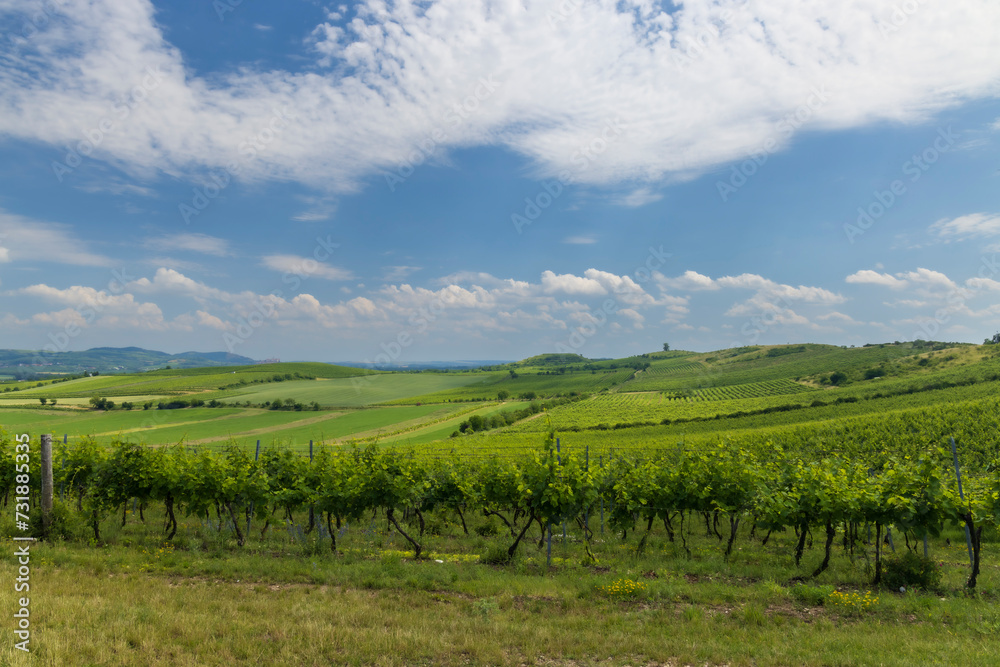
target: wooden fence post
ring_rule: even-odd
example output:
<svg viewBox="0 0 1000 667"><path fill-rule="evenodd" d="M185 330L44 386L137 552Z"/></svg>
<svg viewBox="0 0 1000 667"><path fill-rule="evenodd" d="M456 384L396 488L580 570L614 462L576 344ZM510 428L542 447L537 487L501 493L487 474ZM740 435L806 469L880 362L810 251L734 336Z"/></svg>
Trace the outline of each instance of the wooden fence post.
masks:
<svg viewBox="0 0 1000 667"><path fill-rule="evenodd" d="M43 536L47 536L50 527L53 504L53 471L52 448L52 434L42 434L41 439L41 496Z"/></svg>

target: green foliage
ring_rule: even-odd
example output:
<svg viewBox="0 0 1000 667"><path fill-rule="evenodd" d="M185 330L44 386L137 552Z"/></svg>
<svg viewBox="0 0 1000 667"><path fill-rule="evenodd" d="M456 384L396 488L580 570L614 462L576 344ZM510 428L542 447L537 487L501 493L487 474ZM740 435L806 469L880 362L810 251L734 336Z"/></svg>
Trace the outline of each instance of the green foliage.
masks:
<svg viewBox="0 0 1000 667"><path fill-rule="evenodd" d="M828 596L835 591L834 586L830 585L826 585L812 586L804 584L798 584L789 589L793 597L801 603L811 606L821 606L828 600Z"/></svg>
<svg viewBox="0 0 1000 667"><path fill-rule="evenodd" d="M507 546L496 542L490 542L484 552L480 556L479 562L489 565L505 565L510 563L514 557L510 554Z"/></svg>
<svg viewBox="0 0 1000 667"><path fill-rule="evenodd" d="M918 588L929 591L936 590L940 585L942 577L942 572L935 561L912 551L907 551L901 554L884 559L882 565L882 583L887 589L895 591L901 588L909 589Z"/></svg>

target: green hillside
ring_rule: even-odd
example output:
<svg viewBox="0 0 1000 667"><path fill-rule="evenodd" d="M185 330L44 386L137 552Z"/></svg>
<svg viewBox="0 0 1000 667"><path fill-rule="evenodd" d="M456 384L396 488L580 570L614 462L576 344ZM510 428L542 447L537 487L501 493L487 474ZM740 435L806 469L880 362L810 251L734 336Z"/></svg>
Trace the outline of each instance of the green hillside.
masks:
<svg viewBox="0 0 1000 667"><path fill-rule="evenodd" d="M381 372L319 363L282 363L166 370L37 382L7 383L0 395L0 425L9 430L48 431L73 437L93 436L105 443L119 437L160 444L176 441L221 442L231 437L244 444L257 438L296 445L313 440L359 437L424 446L440 438L453 445L473 437L478 446L503 448L507 442L530 443L551 427L578 441L649 443L697 434L712 437L824 422L894 410L978 400L999 391L1000 359L996 346L903 343L850 348L812 344L743 347L707 353L672 351L615 359L590 360L578 355L540 355L512 364L462 371ZM532 402L544 403L544 414L526 414L512 425L450 438L466 414L490 415ZM90 400L99 397L113 402L112 410L92 410Z"/></svg>

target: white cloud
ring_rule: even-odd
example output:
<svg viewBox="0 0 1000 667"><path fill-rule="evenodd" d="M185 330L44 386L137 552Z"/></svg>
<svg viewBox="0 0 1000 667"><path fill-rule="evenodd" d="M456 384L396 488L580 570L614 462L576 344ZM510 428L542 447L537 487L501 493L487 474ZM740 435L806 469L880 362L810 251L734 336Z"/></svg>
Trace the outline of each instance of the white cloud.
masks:
<svg viewBox="0 0 1000 667"><path fill-rule="evenodd" d="M306 278L314 276L334 281L352 280L355 276L348 270L332 266L319 262L314 259L292 255L285 255L277 254L263 257L261 262L263 266L278 272L296 275L302 278Z"/></svg>
<svg viewBox="0 0 1000 667"><path fill-rule="evenodd" d="M598 280L588 277L582 277L570 274L558 275L549 270L542 272L541 281L543 291L547 294L560 293L574 295L587 295L591 296L608 294L607 290Z"/></svg>
<svg viewBox="0 0 1000 667"><path fill-rule="evenodd" d="M721 287L710 277L697 273L696 271L688 270L681 275L675 278L662 278L658 281L663 285L681 290L689 290L693 291L702 290L717 290Z"/></svg>
<svg viewBox="0 0 1000 667"><path fill-rule="evenodd" d="M974 289L980 289L990 291L1000 291L1000 282L987 278L980 278L971 278L966 280L965 285Z"/></svg>
<svg viewBox="0 0 1000 667"><path fill-rule="evenodd" d="M386 270L386 274L383 279L389 282L404 279L416 272L421 270L421 267L399 265L401 266L396 266L382 267Z"/></svg>
<svg viewBox="0 0 1000 667"><path fill-rule="evenodd" d="M589 236L572 236L565 238L562 242L566 244L573 244L582 245L595 244L597 240L593 237Z"/></svg>
<svg viewBox="0 0 1000 667"><path fill-rule="evenodd" d="M943 273L925 268L918 268L918 270L896 274L904 280L931 288L942 288L952 290L957 289L957 285Z"/></svg>
<svg viewBox="0 0 1000 667"><path fill-rule="evenodd" d="M953 237L957 238L984 237L1000 235L1000 214L975 213L952 219L942 219L931 225L929 229L940 237L947 238Z"/></svg>
<svg viewBox="0 0 1000 667"><path fill-rule="evenodd" d="M661 200L664 195L654 192L648 188L639 188L627 194L614 198L613 202L624 207L637 208Z"/></svg>
<svg viewBox="0 0 1000 667"><path fill-rule="evenodd" d="M170 293L184 295L200 299L230 300L230 295L225 291L210 287L203 283L196 281L173 269L162 267L155 272L153 280L143 277L129 283L126 287L131 290L142 293Z"/></svg>
<svg viewBox="0 0 1000 667"><path fill-rule="evenodd" d="M837 311L833 311L816 317L817 321L830 322L836 322L849 325L863 325L863 322L859 322L850 316Z"/></svg>
<svg viewBox="0 0 1000 667"><path fill-rule="evenodd" d="M301 199L307 204L308 208L293 217L293 220L301 222L315 222L327 220L333 216L337 208L337 203L336 199L325 197L306 196Z"/></svg>
<svg viewBox="0 0 1000 667"><path fill-rule="evenodd" d="M238 161L241 178L294 180L332 191L351 191L376 172L397 170L435 130L445 135L424 160L460 146L501 145L525 155L543 176L567 172L577 183L630 184L624 203L650 201L642 187L747 157L773 138L783 147L793 133L782 133L782 120L806 108L803 130L857 127L881 121L916 122L968 100L996 95L1000 61L992 56L1000 23L1000 5L990 0L961 0L923 4L897 29L891 22L894 9L877 0L835 4L792 0L758 3L735 0L679 4L669 13L648 2L580 2L554 22L548 16L561 7L550 2L484 3L450 0L427 3L366 1L306 34L315 61L293 71L242 68L200 76L166 38L148 0L69 0L0 68L0 135L56 146L76 145L105 118L114 123L91 156L140 175L162 173L191 178ZM279 135L250 161L241 156L239 146L271 125L275 108L288 110ZM24 20L32 8L6 2L0 12L8 26ZM621 135L605 140L608 124L620 118ZM454 108L466 101L475 108L458 117ZM129 108L126 118L117 117L115 108ZM142 102L132 92L145 86Z"/></svg>
<svg viewBox="0 0 1000 667"><path fill-rule="evenodd" d="M119 327L144 330L164 330L170 327L156 303L137 301L133 295L128 293L114 294L88 287L74 286L62 289L43 284L35 284L13 292L70 307L56 311L35 313L30 320L35 324L63 329L69 326L84 328L95 326L106 328Z"/></svg>
<svg viewBox="0 0 1000 667"><path fill-rule="evenodd" d="M22 262L66 264L77 266L88 266L107 267L113 264L111 259L89 251L86 243L78 239L70 226L39 221L0 210L0 262Z"/></svg>
<svg viewBox="0 0 1000 667"><path fill-rule="evenodd" d="M891 275L870 270L859 270L859 271L846 277L845 282L855 284L872 284L885 286L894 289L900 289L908 286L906 280L902 280Z"/></svg>
<svg viewBox="0 0 1000 667"><path fill-rule="evenodd" d="M199 233L184 233L147 239L144 243L145 247L163 251L179 250L188 251L219 257L224 257L233 255L228 240Z"/></svg>

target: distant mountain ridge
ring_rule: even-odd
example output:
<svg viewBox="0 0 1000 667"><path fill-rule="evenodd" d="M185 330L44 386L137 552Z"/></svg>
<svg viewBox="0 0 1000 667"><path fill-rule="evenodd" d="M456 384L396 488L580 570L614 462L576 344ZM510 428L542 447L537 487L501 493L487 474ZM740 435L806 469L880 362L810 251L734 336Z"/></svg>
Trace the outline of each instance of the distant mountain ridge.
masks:
<svg viewBox="0 0 1000 667"><path fill-rule="evenodd" d="M19 376L58 373L98 372L102 374L142 372L170 366L174 368L189 368L211 366L249 365L257 362L247 357L226 352L201 352L191 351L173 354L131 346L122 348L99 347L77 352L57 352L4 349L0 350L0 374Z"/></svg>

